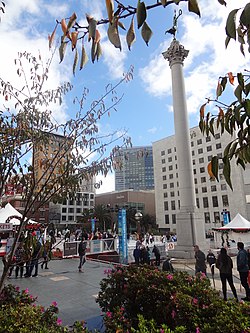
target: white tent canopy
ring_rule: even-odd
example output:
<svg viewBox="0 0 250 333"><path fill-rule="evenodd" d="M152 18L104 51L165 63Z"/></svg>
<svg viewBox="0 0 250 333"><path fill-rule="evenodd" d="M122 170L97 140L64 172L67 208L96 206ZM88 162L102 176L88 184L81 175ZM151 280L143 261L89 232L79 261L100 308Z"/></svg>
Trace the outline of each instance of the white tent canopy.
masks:
<svg viewBox="0 0 250 333"><path fill-rule="evenodd" d="M214 230L219 231L225 231L229 230L233 231L235 230L242 231L240 230L245 231L249 230L250 232L250 222L243 217L238 213L231 222L222 227L218 228L214 228Z"/></svg>
<svg viewBox="0 0 250 333"><path fill-rule="evenodd" d="M21 218L22 218L22 214L15 209L9 202L4 208L0 208L0 223L6 223L7 219L12 216L17 216ZM13 218L8 222L11 223L14 225L20 225L20 220L17 218ZM38 223L32 220L29 220L28 223Z"/></svg>

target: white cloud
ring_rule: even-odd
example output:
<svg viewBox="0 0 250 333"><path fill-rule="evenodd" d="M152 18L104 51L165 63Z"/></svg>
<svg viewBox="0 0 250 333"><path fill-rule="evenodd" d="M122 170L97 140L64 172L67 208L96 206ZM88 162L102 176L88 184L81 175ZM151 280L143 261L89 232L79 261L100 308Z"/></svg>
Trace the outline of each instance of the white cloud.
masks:
<svg viewBox="0 0 250 333"><path fill-rule="evenodd" d="M157 132L157 128L155 127L153 127L149 129L146 131L152 134L156 133Z"/></svg>
<svg viewBox="0 0 250 333"><path fill-rule="evenodd" d="M248 66L248 57L243 57L239 50L238 42L230 41L228 49L225 49L225 24L227 16L232 9L236 6L235 2L229 1L226 11L225 7L210 1L203 1L201 5L202 18L200 19L194 15L184 15L179 19L182 30L182 34L177 34L177 38L180 42L189 52L188 56L184 61L184 72L187 101L187 108L190 113L196 112L205 101L205 97L215 97L215 93L218 77L231 71L235 73L242 71ZM140 76L143 81L146 91L153 96L160 97L163 95L167 95L171 96L171 74L168 62L161 57L161 52L166 51L170 44L170 41L161 44L156 52L153 54L148 66L140 69ZM246 4L244 0L237 2L237 8Z"/></svg>
<svg viewBox="0 0 250 333"><path fill-rule="evenodd" d="M96 176L96 183L99 183L97 182L102 181L102 184L99 190L98 188L96 191L97 195L98 194L104 193L111 192L115 190L115 177L114 173L110 173L105 177L101 175Z"/></svg>

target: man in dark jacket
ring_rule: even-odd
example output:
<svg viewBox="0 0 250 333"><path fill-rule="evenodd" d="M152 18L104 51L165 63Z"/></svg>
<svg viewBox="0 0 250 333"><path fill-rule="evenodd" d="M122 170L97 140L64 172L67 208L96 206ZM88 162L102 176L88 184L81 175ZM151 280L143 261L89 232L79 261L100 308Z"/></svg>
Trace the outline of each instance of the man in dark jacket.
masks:
<svg viewBox="0 0 250 333"><path fill-rule="evenodd" d="M200 250L198 245L195 245L194 248L196 262L195 265L195 274L199 273L200 272L206 274L206 258L204 252L203 252Z"/></svg>
<svg viewBox="0 0 250 333"><path fill-rule="evenodd" d="M250 289L248 283L248 273L249 269L248 262L248 256L247 252L244 248L244 244L242 242L238 242L237 245L237 247L239 251L237 255L237 269L239 273L241 283L244 288L246 292L246 297L244 298L241 299L245 301L250 301Z"/></svg>
<svg viewBox="0 0 250 333"><path fill-rule="evenodd" d="M155 244L152 251L152 253L156 254L155 255L155 262L156 266L160 266L160 253L159 249Z"/></svg>
<svg viewBox="0 0 250 333"><path fill-rule="evenodd" d="M210 249L207 256L207 261L210 267L212 275L214 275L214 269L216 261L216 258L214 254L211 249Z"/></svg>
<svg viewBox="0 0 250 333"><path fill-rule="evenodd" d="M86 260L85 258L86 250L86 245L87 247L86 240L85 242L83 238L82 238L79 244L78 249L78 253L80 258L79 267L78 265L79 272L82 272L82 267Z"/></svg>

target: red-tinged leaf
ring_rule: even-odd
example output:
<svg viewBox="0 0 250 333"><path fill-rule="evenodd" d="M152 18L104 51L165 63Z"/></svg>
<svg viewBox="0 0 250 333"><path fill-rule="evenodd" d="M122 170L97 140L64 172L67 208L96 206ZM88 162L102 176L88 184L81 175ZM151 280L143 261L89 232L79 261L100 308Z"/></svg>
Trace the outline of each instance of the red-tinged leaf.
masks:
<svg viewBox="0 0 250 333"><path fill-rule="evenodd" d="M73 75L75 76L76 69L78 62L79 56L78 55L78 51L76 47L75 50L75 54L73 66Z"/></svg>
<svg viewBox="0 0 250 333"><path fill-rule="evenodd" d="M48 36L49 42L49 48L50 50L52 46L55 38L56 31L58 24L59 23L57 23L51 35Z"/></svg>
<svg viewBox="0 0 250 333"><path fill-rule="evenodd" d="M233 72L228 72L229 81L233 86L234 84L234 77L232 73Z"/></svg>
<svg viewBox="0 0 250 333"><path fill-rule="evenodd" d="M71 33L71 38L72 52L76 47L78 35L78 31L75 31Z"/></svg>
<svg viewBox="0 0 250 333"><path fill-rule="evenodd" d="M114 14L114 1L112 0L106 0L106 6L108 17L110 23L112 23L113 18Z"/></svg>
<svg viewBox="0 0 250 333"><path fill-rule="evenodd" d="M110 112L108 112L108 116L110 117Z"/></svg>
<svg viewBox="0 0 250 333"><path fill-rule="evenodd" d="M74 25L76 21L77 17L76 13L74 12L71 16L68 22L67 29L68 32Z"/></svg>
<svg viewBox="0 0 250 333"><path fill-rule="evenodd" d="M202 105L200 109L200 117L203 118L204 118L205 114L205 108L207 103L206 103Z"/></svg>
<svg viewBox="0 0 250 333"><path fill-rule="evenodd" d="M64 34L65 36L67 33L67 26L66 21L67 20L63 19L61 21L61 27Z"/></svg>

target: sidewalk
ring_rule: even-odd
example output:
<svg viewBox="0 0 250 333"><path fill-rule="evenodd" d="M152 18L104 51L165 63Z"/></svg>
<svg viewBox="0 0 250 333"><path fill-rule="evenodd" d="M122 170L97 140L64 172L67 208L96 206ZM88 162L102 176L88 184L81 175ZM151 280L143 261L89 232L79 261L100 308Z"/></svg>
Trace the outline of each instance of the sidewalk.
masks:
<svg viewBox="0 0 250 333"><path fill-rule="evenodd" d="M104 270L111 267L110 265L102 264L95 262L87 261L83 267L84 273L78 273L78 268L79 259L73 259L53 260L49 262L49 270L43 270L39 267L38 277L22 278L14 278L14 271L12 272L13 277L7 281L23 289L29 288L30 294L38 297L37 302L46 307L50 305L53 301L57 302L59 309L58 317L62 319L63 325L71 325L76 321L86 320L88 329L93 330L96 328L103 332L102 315L101 310L96 302L96 298L100 288L100 281L105 277ZM1 261L0 266L0 275L2 272L3 266Z"/></svg>

